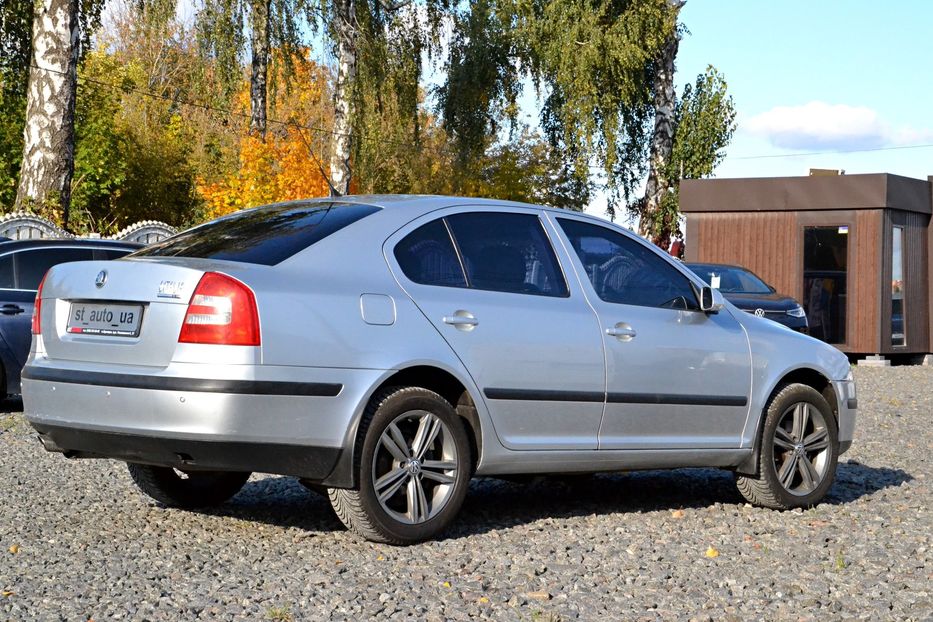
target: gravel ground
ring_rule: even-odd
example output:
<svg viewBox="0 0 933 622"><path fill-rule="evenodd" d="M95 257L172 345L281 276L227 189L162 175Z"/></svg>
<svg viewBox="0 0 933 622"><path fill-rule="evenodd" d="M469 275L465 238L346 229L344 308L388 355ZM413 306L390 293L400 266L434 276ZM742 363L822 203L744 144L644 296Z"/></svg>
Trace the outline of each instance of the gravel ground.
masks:
<svg viewBox="0 0 933 622"><path fill-rule="evenodd" d="M586 478L541 479L522 485L494 480L475 481L458 521L444 540L401 549L361 542L343 530L325 500L284 477L254 477L237 497L214 513L194 513L165 509L138 494L122 464L108 461L71 461L43 452L19 414L0 414L0 620L300 620L381 618L431 620L481 618L512 620L635 619L876 619L921 620L933 618L933 568L930 458L933 367L858 368L860 415L855 446L841 460L837 480L826 502L814 509L784 513L754 508L741 502L728 473L711 470L636 473ZM3 404L5 412L20 408L16 402Z"/></svg>

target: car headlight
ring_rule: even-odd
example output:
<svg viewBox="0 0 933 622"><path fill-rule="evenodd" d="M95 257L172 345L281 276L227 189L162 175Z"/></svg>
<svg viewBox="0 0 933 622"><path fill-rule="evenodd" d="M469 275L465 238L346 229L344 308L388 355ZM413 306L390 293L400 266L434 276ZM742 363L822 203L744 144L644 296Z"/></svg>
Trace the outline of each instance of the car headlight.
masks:
<svg viewBox="0 0 933 622"><path fill-rule="evenodd" d="M799 305L791 309L786 312L788 315L799 318L805 317L805 310Z"/></svg>

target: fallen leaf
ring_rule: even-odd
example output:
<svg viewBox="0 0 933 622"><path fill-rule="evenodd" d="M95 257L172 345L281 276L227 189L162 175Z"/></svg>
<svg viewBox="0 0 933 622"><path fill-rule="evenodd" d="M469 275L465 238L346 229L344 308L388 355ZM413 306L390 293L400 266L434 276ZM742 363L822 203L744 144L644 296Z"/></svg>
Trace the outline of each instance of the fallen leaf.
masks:
<svg viewBox="0 0 933 622"><path fill-rule="evenodd" d="M529 599L542 601L546 600L550 600L551 596L548 592L544 591L534 591L525 593L524 596Z"/></svg>
<svg viewBox="0 0 933 622"><path fill-rule="evenodd" d="M705 556L709 558L714 558L719 557L720 553L717 549L712 546L709 546L705 553Z"/></svg>
<svg viewBox="0 0 933 622"><path fill-rule="evenodd" d="M385 559L385 557L381 554L376 557L377 561L384 561Z"/></svg>
<svg viewBox="0 0 933 622"><path fill-rule="evenodd" d="M442 583L442 586L446 588L450 588L451 586L450 582L448 581L446 581Z"/></svg>
<svg viewBox="0 0 933 622"><path fill-rule="evenodd" d="M676 519L679 519L684 518L685 514L684 510L679 509L671 512L672 517Z"/></svg>
<svg viewBox="0 0 933 622"><path fill-rule="evenodd" d="M0 591L0 597L1 597L7 598L12 596L16 593L15 592L8 590L2 590L4 591Z"/></svg>
<svg viewBox="0 0 933 622"><path fill-rule="evenodd" d="M12 554L16 554L18 553L20 549L19 545L15 544L14 544L9 547L9 552Z"/></svg>
<svg viewBox="0 0 933 622"><path fill-rule="evenodd" d="M478 599L479 602L485 604L490 602L488 597L483 596Z"/></svg>
<svg viewBox="0 0 933 622"><path fill-rule="evenodd" d="M751 542L753 541L753 537L747 534L743 536L743 541L747 542Z"/></svg>

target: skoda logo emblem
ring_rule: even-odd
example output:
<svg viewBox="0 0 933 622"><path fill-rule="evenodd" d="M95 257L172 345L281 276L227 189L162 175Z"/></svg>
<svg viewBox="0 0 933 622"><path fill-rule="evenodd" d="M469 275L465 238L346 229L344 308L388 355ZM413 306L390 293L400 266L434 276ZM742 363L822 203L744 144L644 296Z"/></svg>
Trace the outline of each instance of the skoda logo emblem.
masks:
<svg viewBox="0 0 933 622"><path fill-rule="evenodd" d="M101 270L98 274L95 280L96 288L101 288L107 283L108 274L106 270Z"/></svg>
<svg viewBox="0 0 933 622"><path fill-rule="evenodd" d="M754 314L757 317L763 317L765 316L765 312L762 308L759 308L755 309Z"/></svg>

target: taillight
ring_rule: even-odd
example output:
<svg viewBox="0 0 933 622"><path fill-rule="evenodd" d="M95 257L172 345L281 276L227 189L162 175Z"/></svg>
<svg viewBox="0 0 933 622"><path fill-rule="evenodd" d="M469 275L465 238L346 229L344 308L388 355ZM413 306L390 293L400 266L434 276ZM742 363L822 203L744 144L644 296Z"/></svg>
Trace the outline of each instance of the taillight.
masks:
<svg viewBox="0 0 933 622"><path fill-rule="evenodd" d="M41 314L42 292L47 273L43 277L38 287L34 305L34 310L32 318L31 329L32 334L37 335L41 334Z"/></svg>
<svg viewBox="0 0 933 622"><path fill-rule="evenodd" d="M213 272L207 272L202 276L190 300L178 341L184 343L260 346L260 331L257 305L252 290L240 281L224 274Z"/></svg>

